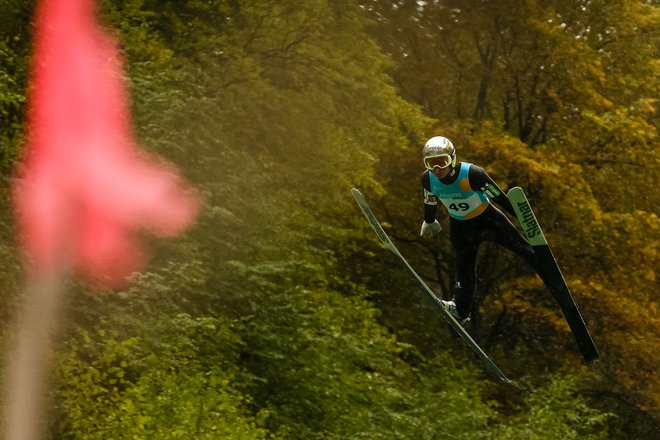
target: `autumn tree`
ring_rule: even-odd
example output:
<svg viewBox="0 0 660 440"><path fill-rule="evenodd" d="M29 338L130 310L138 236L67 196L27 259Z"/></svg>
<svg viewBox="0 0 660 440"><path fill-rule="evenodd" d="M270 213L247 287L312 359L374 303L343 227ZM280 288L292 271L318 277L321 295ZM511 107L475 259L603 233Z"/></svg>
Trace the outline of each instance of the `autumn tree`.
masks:
<svg viewBox="0 0 660 440"><path fill-rule="evenodd" d="M618 65L625 46L618 38L625 35L642 50L637 62L652 79L651 45L641 44L631 20L647 16L637 29L653 30L649 6L623 8L633 2L476 2L381 2L268 0L200 1L112 0L101 2L103 21L117 33L126 56L136 132L144 147L178 164L203 193L206 205L198 224L181 241L152 243L153 262L126 287L108 296L85 284L74 287L65 336L59 343L52 436L72 438L454 438L457 431L469 438L608 438L625 432L626 422L637 420L636 438L652 431L642 422L657 403L653 353L644 341L657 340L654 292L657 220L646 206L630 201L638 210L604 211L606 199L616 203L615 193L596 192L596 179L606 179L607 160L601 174L586 174L580 144L593 134L607 141L607 124L599 131L586 130L621 102L639 102L607 80L609 72L633 80L637 68ZM421 146L438 125L457 142L460 158L483 164L504 187L521 185L528 191L568 280L604 354L600 370L582 370L570 333L541 282L516 260L486 247L480 263L482 324L469 329L499 363L526 386L517 388L497 384L453 335L435 309L381 249L350 197L350 186L362 187L397 243L434 288L450 296L451 251L446 237L434 243L419 241ZM2 158L9 168L18 157L21 108L28 48L4 44L1 52L21 59L1 77L4 110L14 115L10 143L2 142ZM20 275L9 223L2 226L3 290L13 291ZM29 13L18 7L13 27L1 27L2 36L29 34ZM616 36L606 57L597 47L597 32ZM654 123L649 107L638 107L637 126ZM640 97L651 87L640 83L633 92ZM632 130L615 134L652 140ZM613 23L617 8L624 12L624 23ZM10 219L8 200L3 200L3 219ZM627 414L611 402L631 403ZM588 38L574 38L592 25ZM641 339L630 343L629 328ZM592 15L576 12L584 5Z"/></svg>

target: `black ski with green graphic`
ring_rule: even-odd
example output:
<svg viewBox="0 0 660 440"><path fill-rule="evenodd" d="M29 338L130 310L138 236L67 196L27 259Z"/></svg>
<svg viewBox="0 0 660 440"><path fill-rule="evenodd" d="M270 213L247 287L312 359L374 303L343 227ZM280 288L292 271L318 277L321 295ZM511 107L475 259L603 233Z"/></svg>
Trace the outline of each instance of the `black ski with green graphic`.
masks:
<svg viewBox="0 0 660 440"><path fill-rule="evenodd" d="M513 206L526 238L532 246L539 261L549 288L553 296L559 305L574 336L585 361L589 363L598 361L598 352L561 272L530 205L521 187L515 187L510 189L507 195Z"/></svg>
<svg viewBox="0 0 660 440"><path fill-rule="evenodd" d="M471 348L474 353L482 359L490 371L495 374L498 378L507 383L512 383L503 373L492 360L479 346L460 324L442 305L441 301L420 277L405 259L388 236L375 216L361 192L357 189L353 188L352 193L358 205L386 249L395 256L397 261L410 276L419 288L430 296L438 305L444 317L452 327L467 344Z"/></svg>

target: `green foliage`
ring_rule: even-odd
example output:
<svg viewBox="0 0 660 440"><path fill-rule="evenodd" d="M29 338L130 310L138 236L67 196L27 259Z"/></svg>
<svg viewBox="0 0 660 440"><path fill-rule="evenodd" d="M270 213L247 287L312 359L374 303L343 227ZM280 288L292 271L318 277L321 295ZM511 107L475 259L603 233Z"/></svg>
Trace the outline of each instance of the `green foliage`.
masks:
<svg viewBox="0 0 660 440"><path fill-rule="evenodd" d="M480 438L492 412L486 403L479 403L479 389L476 369L460 367L446 353L428 364L418 358L412 347L399 342L373 319L379 314L370 304L359 298L349 298L327 289L298 287L282 290L283 282L273 286L260 280L269 272L281 273L282 268L270 266L250 270L246 278L254 280L258 289L266 290L253 317L246 325L246 366L261 378L253 394L260 405L269 410L268 427L285 438L339 438L399 439L454 438L458 431L468 438ZM417 358L420 364L413 369L404 358ZM425 371L438 371L442 374L427 376ZM438 419L438 413L445 411L449 414ZM316 274L323 275L317 267Z"/></svg>
<svg viewBox="0 0 660 440"><path fill-rule="evenodd" d="M118 334L119 323L101 322L94 334L81 329L78 335L70 338L67 348L63 353L66 357L60 361L59 384L57 396L60 401L57 431L72 438L98 439L167 438L209 438L261 439L270 438L261 426L268 414L264 412L254 415L247 409L251 398L240 390L250 378L236 367L238 347L242 344L227 321L210 318L194 318L188 315L179 315L169 319L161 315L151 322L153 326L138 336L123 338ZM123 328L135 332L136 328Z"/></svg>
<svg viewBox="0 0 660 440"><path fill-rule="evenodd" d="M588 405L579 395L577 390L579 381L575 376L553 377L551 381L547 386L536 388L526 396L524 404L528 410L505 426L500 429L493 437L499 440L524 438L556 440L567 439L587 439L591 440L612 438L608 430L608 420L614 415L599 412Z"/></svg>
<svg viewBox="0 0 660 440"><path fill-rule="evenodd" d="M201 190L206 204L198 224L183 238L154 245L150 268L112 295L78 285L71 304L69 329L58 351L52 430L53 438L278 438L323 439L645 438L658 418L657 323L658 195L647 188L657 178L657 6L637 1L491 1L385 2L340 0L198 1L109 0L100 3L104 20L121 40L133 102L135 130L143 147L177 164ZM580 361L567 327L551 298L531 272L511 256L488 247L480 255L481 320L470 330L508 374L535 379L527 391L495 384L482 367L453 337L432 303L422 297L380 248L349 195L350 186L362 187L404 253L426 279L445 296L450 296L451 250L446 236L433 243L417 239L422 208L419 198L420 146L436 129L453 138L460 158L484 166L502 187L524 186L603 355L599 369L579 377L566 376ZM0 3L0 166L5 176L18 158L26 91L31 5ZM4 317L7 322L19 283L19 259L13 244L9 199L2 198L0 248ZM629 412L612 419L610 405L586 400L580 391L589 388L593 395L620 395Z"/></svg>
<svg viewBox="0 0 660 440"><path fill-rule="evenodd" d="M22 124L25 111L27 80L30 29L26 24L32 11L31 2L20 2L8 0L1 0L0 5L0 175L7 178L12 170L13 165L19 154L23 128Z"/></svg>

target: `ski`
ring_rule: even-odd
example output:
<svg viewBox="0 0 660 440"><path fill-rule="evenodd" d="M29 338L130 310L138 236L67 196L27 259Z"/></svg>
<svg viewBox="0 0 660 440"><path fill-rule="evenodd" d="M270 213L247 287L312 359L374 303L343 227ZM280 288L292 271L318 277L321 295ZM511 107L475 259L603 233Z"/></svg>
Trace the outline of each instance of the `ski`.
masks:
<svg viewBox="0 0 660 440"><path fill-rule="evenodd" d="M526 238L533 248L535 253L545 272L545 277L548 282L551 293L559 305L570 328L575 338L580 351L586 363L592 363L598 360L598 352L575 302L546 239L522 188L515 187L510 189L507 195L513 206Z"/></svg>
<svg viewBox="0 0 660 440"><path fill-rule="evenodd" d="M442 305L441 301L410 265L396 247L383 228L371 209L362 193L358 189L353 188L352 193L359 207L386 249L394 255L397 261L413 280L420 289L431 297L439 307L443 316L477 356L481 358L486 365L488 369L500 379L507 383L512 383L497 366L491 358L487 355L462 326Z"/></svg>

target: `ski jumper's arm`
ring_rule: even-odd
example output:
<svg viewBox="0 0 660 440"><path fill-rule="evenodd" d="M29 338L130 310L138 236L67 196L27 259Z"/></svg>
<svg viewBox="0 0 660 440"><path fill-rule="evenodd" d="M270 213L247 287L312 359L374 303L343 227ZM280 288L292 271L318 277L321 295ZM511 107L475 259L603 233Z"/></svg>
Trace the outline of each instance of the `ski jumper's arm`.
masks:
<svg viewBox="0 0 660 440"><path fill-rule="evenodd" d="M423 192L424 210L424 221L427 223L433 223L436 219L437 211L438 199L431 191L429 173L427 169L422 175L421 181L422 181Z"/></svg>
<svg viewBox="0 0 660 440"><path fill-rule="evenodd" d="M472 188L483 192L494 202L505 209L510 214L515 217L516 214L510 201L505 194L483 168L473 165L472 165L468 174L470 185Z"/></svg>

